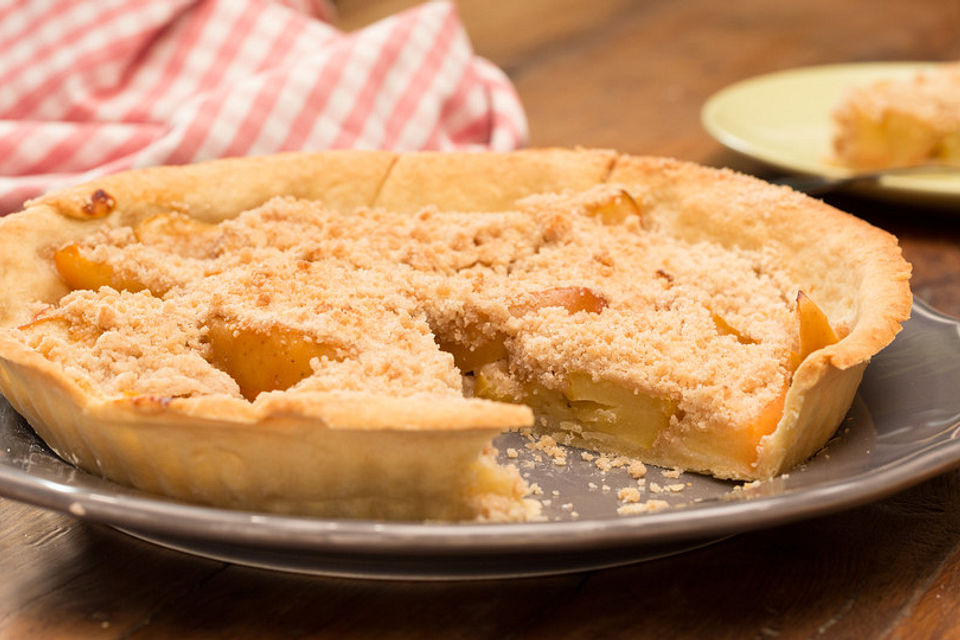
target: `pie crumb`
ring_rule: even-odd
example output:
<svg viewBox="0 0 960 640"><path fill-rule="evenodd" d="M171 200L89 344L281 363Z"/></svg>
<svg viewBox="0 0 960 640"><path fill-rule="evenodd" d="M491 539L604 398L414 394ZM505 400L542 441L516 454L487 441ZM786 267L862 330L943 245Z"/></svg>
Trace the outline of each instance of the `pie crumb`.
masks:
<svg viewBox="0 0 960 640"><path fill-rule="evenodd" d="M663 500L652 499L642 503L631 503L620 506L617 510L618 515L636 515L658 511L669 508L669 503Z"/></svg>
<svg viewBox="0 0 960 640"><path fill-rule="evenodd" d="M647 469L643 462L637 460L633 460L628 464L627 470L631 477L635 479L640 479L644 477L647 471Z"/></svg>
<svg viewBox="0 0 960 640"><path fill-rule="evenodd" d="M543 435L536 441L525 445L530 449L544 452L551 457L554 464L559 466L563 466L567 464L567 454L565 449L560 445L556 441L552 436L547 435Z"/></svg>

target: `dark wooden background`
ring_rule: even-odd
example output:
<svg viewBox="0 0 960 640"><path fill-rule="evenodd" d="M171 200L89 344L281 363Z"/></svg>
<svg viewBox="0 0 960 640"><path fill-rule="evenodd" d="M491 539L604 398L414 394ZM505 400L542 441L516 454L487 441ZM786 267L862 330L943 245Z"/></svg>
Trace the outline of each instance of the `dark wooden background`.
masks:
<svg viewBox="0 0 960 640"><path fill-rule="evenodd" d="M739 536L698 551L628 567L549 578L449 584L389 583L297 576L243 568L159 549L105 528L0 498L0 638L418 638L441 637L476 638L960 638L960 472L953 471L882 501L842 513ZM960 60L960 5L957 1L713 0L462 0L461 13L477 51L505 69L515 83L529 116L533 145L598 146L634 153L667 155L769 176L770 172L720 147L699 125L699 109L709 95L728 84L763 72L821 63L881 60ZM944 312L960 317L960 211L935 211L839 197L833 203L897 234L914 269L914 293ZM412 4L407 0L341 0L342 27L352 30Z"/></svg>

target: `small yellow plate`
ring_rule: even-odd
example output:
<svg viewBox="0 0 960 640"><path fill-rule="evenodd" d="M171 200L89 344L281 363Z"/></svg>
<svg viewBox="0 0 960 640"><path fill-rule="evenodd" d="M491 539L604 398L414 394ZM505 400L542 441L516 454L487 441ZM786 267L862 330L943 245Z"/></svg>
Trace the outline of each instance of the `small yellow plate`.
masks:
<svg viewBox="0 0 960 640"><path fill-rule="evenodd" d="M701 111L702 123L708 132L722 144L747 156L789 172L830 177L843 177L852 174L833 159L832 148L833 123L831 114L849 88L883 79L906 78L921 70L933 68L937 62L876 62L872 63L842 64L793 69L759 76L731 85L710 97ZM858 184L854 191L879 198L917 204L960 205L960 173L932 169L928 172L884 177L876 182Z"/></svg>

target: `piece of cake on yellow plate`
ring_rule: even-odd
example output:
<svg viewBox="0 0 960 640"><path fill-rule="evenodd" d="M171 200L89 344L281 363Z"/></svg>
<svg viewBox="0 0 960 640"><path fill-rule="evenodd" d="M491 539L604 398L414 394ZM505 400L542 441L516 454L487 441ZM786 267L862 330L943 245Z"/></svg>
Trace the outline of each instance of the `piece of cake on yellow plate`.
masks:
<svg viewBox="0 0 960 640"><path fill-rule="evenodd" d="M937 164L960 165L960 63L950 63L919 72L908 78L884 80L852 88L833 112L835 131L833 144L837 159L848 167L864 170Z"/></svg>
<svg viewBox="0 0 960 640"><path fill-rule="evenodd" d="M52 449L74 464L115 481L175 498L235 508L360 518L525 520L538 514L517 469L497 464L490 439L504 429L528 428L572 445L737 480L767 479L804 461L827 441L849 408L867 360L893 339L910 310L909 269L890 235L805 196L738 174L670 160L626 156L607 151L554 149L505 154L344 152L280 155L129 172L50 194L0 222L4 284L0 294L0 388Z"/></svg>

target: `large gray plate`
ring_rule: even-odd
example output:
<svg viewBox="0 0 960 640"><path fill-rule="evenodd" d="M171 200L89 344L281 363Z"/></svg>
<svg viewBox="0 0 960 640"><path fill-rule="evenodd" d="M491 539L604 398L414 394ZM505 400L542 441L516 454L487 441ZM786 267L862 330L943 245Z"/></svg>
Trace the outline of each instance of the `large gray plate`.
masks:
<svg viewBox="0 0 960 640"><path fill-rule="evenodd" d="M281 570L332 575L416 579L469 578L538 575L618 565L687 550L731 534L824 514L873 500L960 465L960 323L918 303L898 339L871 362L856 400L837 436L820 455L798 470L746 490L734 490L734 484L689 474L673 480L651 469L644 498L666 498L675 508L639 516L617 516L617 488L637 485L621 468L604 473L573 451L566 466L558 466L547 456L538 462L518 434L504 434L497 443L503 453L510 447L520 452L519 463L544 490L548 522L498 525L376 522L304 518L223 510L175 502L118 486L72 467L50 452L20 417L0 398L0 495L107 524L157 544L206 557ZM686 487L680 492L652 493L649 484L682 484Z"/></svg>

